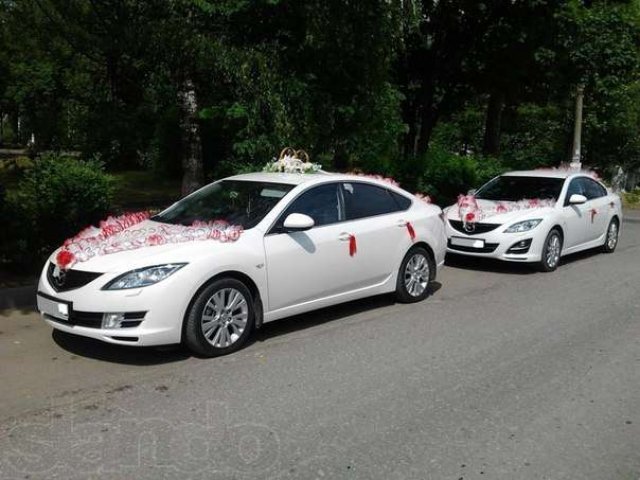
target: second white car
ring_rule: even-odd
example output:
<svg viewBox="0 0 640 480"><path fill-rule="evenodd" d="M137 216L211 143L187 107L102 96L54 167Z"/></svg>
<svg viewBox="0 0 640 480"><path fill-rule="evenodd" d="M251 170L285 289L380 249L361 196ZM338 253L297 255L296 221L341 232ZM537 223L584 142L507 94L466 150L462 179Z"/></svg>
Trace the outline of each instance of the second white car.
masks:
<svg viewBox="0 0 640 480"><path fill-rule="evenodd" d="M496 177L468 196L461 196L458 203L445 209L448 252L463 255L492 258L506 261L536 263L542 271L551 271L556 269L562 256L593 248L600 248L605 252L613 252L617 246L622 220L622 210L619 196L608 191L605 186L588 173L565 170L535 170L512 172Z"/></svg>

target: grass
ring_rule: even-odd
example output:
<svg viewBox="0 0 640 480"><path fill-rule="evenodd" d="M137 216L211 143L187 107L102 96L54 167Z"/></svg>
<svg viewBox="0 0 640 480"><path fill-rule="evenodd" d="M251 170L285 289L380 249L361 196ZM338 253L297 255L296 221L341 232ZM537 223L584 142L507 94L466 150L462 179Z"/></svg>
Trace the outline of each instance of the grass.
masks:
<svg viewBox="0 0 640 480"><path fill-rule="evenodd" d="M111 174L114 179L115 189L113 206L115 210L123 210L161 209L168 206L181 197L181 180L178 178L162 178L157 176L151 172L145 171L125 171Z"/></svg>
<svg viewBox="0 0 640 480"><path fill-rule="evenodd" d="M623 206L630 209L640 209L640 188L637 188L630 192L625 192L621 194Z"/></svg>

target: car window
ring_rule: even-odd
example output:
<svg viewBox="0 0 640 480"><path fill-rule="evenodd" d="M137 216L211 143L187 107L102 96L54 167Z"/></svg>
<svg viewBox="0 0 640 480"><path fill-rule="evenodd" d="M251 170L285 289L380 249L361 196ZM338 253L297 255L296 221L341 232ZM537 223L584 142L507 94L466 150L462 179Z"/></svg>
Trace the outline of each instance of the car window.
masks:
<svg viewBox="0 0 640 480"><path fill-rule="evenodd" d="M525 199L548 199L557 200L565 181L561 178L543 177L536 176L532 177L511 175L504 175L495 178L484 185L476 192L475 197L479 199L498 201L517 201Z"/></svg>
<svg viewBox="0 0 640 480"><path fill-rule="evenodd" d="M352 220L399 211L400 207L391 195L389 191L385 188L365 183L354 182L352 183L343 183L342 190L344 200L346 220Z"/></svg>
<svg viewBox="0 0 640 480"><path fill-rule="evenodd" d="M607 195L606 190L597 182L591 179L587 178L582 178L587 198L589 199L600 198Z"/></svg>
<svg viewBox="0 0 640 480"><path fill-rule="evenodd" d="M338 192L339 183L332 183L314 187L298 196L289 207L284 211L274 229L276 231L280 230L287 216L293 213L298 213L307 215L313 219L316 227L336 223L342 220Z"/></svg>
<svg viewBox="0 0 640 480"><path fill-rule="evenodd" d="M573 179L569 185L565 201L565 206L569 204L569 200L572 195L577 194L585 196L589 200L602 197L607 195L607 191L597 182L589 178L583 177L579 177Z"/></svg>
<svg viewBox="0 0 640 480"><path fill-rule="evenodd" d="M255 226L293 189L294 185L265 182L230 180L223 180L206 186L194 193L180 200L164 211L151 218L159 222L172 224L191 225L197 221L207 222L221 220L249 229Z"/></svg>
<svg viewBox="0 0 640 480"><path fill-rule="evenodd" d="M585 186L583 182L582 183L582 178L575 178L570 181L565 199L565 206L569 205L569 201L571 196L575 194L580 195L586 196Z"/></svg>
<svg viewBox="0 0 640 480"><path fill-rule="evenodd" d="M402 211L406 210L411 206L412 202L411 200L403 195L397 193L390 190L388 190L390 194L398 206L400 211L401 209Z"/></svg>

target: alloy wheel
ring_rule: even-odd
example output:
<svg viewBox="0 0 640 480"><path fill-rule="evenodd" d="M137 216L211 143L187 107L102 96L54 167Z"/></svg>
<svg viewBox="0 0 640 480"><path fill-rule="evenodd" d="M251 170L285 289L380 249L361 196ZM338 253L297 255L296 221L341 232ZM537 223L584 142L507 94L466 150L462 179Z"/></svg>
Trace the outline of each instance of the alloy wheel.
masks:
<svg viewBox="0 0 640 480"><path fill-rule="evenodd" d="M430 279L429 263L427 258L421 253L415 253L409 260L406 265L404 275L404 284L407 291L412 297L418 297L423 294L427 287Z"/></svg>
<svg viewBox="0 0 640 480"><path fill-rule="evenodd" d="M616 246L618 239L618 226L616 222L612 221L609 227L607 234L607 246L609 250L613 250Z"/></svg>
<svg viewBox="0 0 640 480"><path fill-rule="evenodd" d="M206 303L201 318L201 326L205 339L212 345L217 348L227 348L236 342L241 336L247 326L249 311L247 300L241 292L233 288L224 288L215 292Z"/></svg>
<svg viewBox="0 0 640 480"><path fill-rule="evenodd" d="M560 256L561 246L561 241L559 235L555 234L550 237L548 241L545 255L546 263L549 268L554 268L558 264Z"/></svg>

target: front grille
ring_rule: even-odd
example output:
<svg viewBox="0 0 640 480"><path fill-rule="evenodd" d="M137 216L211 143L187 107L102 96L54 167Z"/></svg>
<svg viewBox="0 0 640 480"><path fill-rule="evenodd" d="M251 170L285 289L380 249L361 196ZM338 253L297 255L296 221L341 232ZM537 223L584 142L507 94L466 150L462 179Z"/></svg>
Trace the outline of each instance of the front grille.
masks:
<svg viewBox="0 0 640 480"><path fill-rule="evenodd" d="M502 224L484 223L472 223L474 229L470 231L464 229L464 223L461 221L449 220L450 225L456 230L460 232L464 233L468 235L474 235L486 233L494 230Z"/></svg>
<svg viewBox="0 0 640 480"><path fill-rule="evenodd" d="M477 253L491 253L496 250L500 243L485 243L483 248L479 248L469 247L457 245L453 245L449 239L448 244L448 248L455 250L466 252Z"/></svg>
<svg viewBox="0 0 640 480"><path fill-rule="evenodd" d="M85 312L72 310L68 320L64 320L48 315L46 315L49 319L63 324L91 328L101 328L102 324L103 312ZM139 312L127 312L123 314L125 319L121 324L121 328L131 328L139 326L144 319L146 312L143 311Z"/></svg>
<svg viewBox="0 0 640 480"><path fill-rule="evenodd" d="M81 271L72 269L60 271L60 275L54 277L54 273L56 266L52 263L50 263L47 272L47 278L49 283L56 292L64 292L79 288L89 283L102 275L102 273Z"/></svg>

